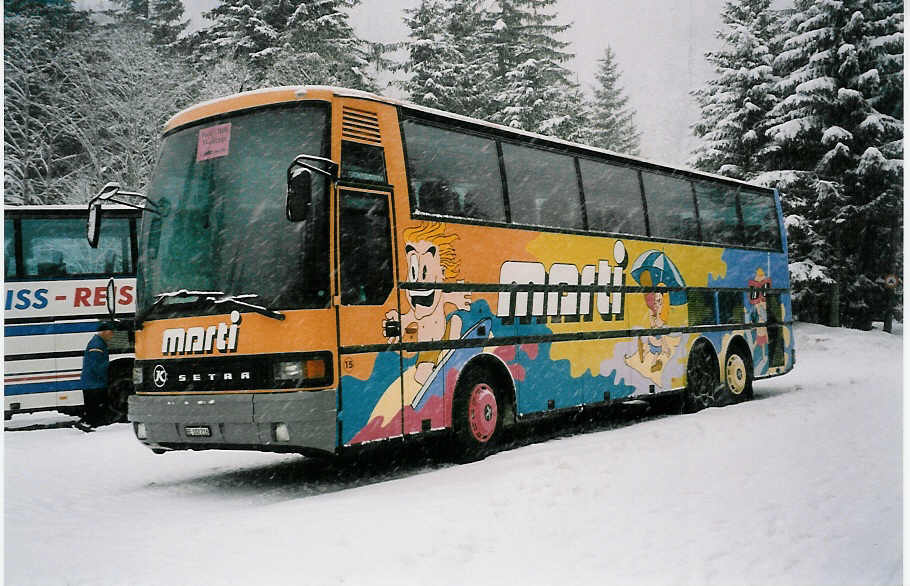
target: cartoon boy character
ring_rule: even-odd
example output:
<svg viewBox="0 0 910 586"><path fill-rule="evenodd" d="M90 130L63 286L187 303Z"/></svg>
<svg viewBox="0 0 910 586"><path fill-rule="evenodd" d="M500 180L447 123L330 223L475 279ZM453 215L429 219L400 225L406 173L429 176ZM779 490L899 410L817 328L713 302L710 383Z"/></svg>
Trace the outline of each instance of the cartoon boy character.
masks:
<svg viewBox="0 0 910 586"><path fill-rule="evenodd" d="M469 310L471 302L470 294L461 292L445 292L429 286L421 289L407 289L405 293L411 309L401 316L397 310L390 310L385 316L387 321L400 321L400 326L406 338L412 340L415 334L418 342L460 339L463 320L457 315L453 314L446 320L446 305L452 305L457 310ZM460 262L452 244L459 236L452 234L446 234L440 222L427 222L403 231L409 282L430 285L454 280L460 273ZM418 352L415 376L416 382L421 385L426 381L441 358L440 350ZM400 339L396 336L388 338L389 343L395 343Z"/></svg>

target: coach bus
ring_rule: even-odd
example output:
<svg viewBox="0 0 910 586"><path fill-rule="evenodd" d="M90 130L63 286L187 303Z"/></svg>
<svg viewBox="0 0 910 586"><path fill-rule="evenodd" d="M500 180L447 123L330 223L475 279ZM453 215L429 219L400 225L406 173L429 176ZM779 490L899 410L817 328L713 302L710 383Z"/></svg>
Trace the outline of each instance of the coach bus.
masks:
<svg viewBox="0 0 910 586"><path fill-rule="evenodd" d="M112 206L104 210L104 234L95 250L85 242L87 214L84 205L53 205L49 206L4 206L5 284L4 339L4 381L5 419L10 419L14 414L55 410L68 414L80 414L83 408L83 396L80 384L83 351L101 320L108 318L108 300L119 308L119 318L125 322L123 331L118 330L109 344L110 361L110 382L105 407L111 421L125 420L128 395L132 392L133 346L128 328L135 304L135 269L137 258L136 238L139 214L133 208Z"/></svg>
<svg viewBox="0 0 910 586"><path fill-rule="evenodd" d="M155 451L225 449L334 454L365 443L445 433L466 459L481 457L495 447L504 427L551 414L675 395L691 410L748 400L754 380L785 374L795 364L785 236L778 195L772 190L718 176L671 167L352 90L313 86L266 89L209 101L177 113L165 126L161 156L144 196L137 289L135 392L128 411L138 439ZM115 186L97 195L89 207L126 200Z"/></svg>

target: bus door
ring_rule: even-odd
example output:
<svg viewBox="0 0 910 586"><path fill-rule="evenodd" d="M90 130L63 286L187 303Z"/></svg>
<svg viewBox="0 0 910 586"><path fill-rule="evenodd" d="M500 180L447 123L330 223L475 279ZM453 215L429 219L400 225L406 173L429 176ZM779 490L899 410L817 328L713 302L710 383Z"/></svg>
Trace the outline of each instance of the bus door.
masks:
<svg viewBox="0 0 910 586"><path fill-rule="evenodd" d="M395 437L403 436L402 416L401 354L391 344L400 339L398 314L400 310L396 279L392 194L387 190L346 187L341 184L337 191L336 222L336 299L339 340L340 374L340 439L342 446Z"/></svg>

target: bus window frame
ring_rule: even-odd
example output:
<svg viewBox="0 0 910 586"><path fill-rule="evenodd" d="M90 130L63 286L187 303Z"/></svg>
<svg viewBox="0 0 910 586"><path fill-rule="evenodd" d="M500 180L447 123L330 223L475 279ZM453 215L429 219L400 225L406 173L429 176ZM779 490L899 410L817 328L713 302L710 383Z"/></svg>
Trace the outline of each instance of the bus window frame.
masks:
<svg viewBox="0 0 910 586"><path fill-rule="evenodd" d="M14 221L15 234L16 276L6 278L7 282L74 280L104 278L112 277L121 278L128 275L135 275L138 270L138 224L139 218L135 211L118 209L104 209L101 217L106 219L119 218L127 219L129 228L129 242L132 271L108 273L103 272L95 273L80 273L68 275L51 277L43 277L36 275L26 275L24 268L24 249L22 233L22 220L51 220L70 219L85 220L87 216L87 210L50 210L46 213L34 210L16 210L11 205L5 209L5 213Z"/></svg>
<svg viewBox="0 0 910 586"><path fill-rule="evenodd" d="M718 176L708 177L699 173L660 165L641 160L629 160L619 156L587 150L581 145L551 143L543 137L523 137L493 126L479 125L470 121L450 118L429 112L398 106L398 120L405 168L410 218L440 221L451 223L575 235L587 235L611 238L630 238L662 244L672 244L775 253L786 253L779 223L776 227L778 246L772 247L718 243L701 240L686 240L653 235L652 219L644 186L643 172L649 172L678 177L690 183L693 211L697 224L697 234L703 234L698 214L694 182L701 181L726 186L737 191L736 204L740 228L742 223L738 193L742 188L765 195L776 202L775 190ZM646 234L633 234L593 230L588 227L587 204L584 195L583 180L578 179L585 229L576 229L515 223L512 219L510 193L502 156L502 142L546 150L575 158L576 167L582 158L594 161L633 169L637 172ZM406 120L442 129L473 135L496 142L499 160L506 221L485 220L461 216L442 215L419 210L411 183L412 169L403 125Z"/></svg>

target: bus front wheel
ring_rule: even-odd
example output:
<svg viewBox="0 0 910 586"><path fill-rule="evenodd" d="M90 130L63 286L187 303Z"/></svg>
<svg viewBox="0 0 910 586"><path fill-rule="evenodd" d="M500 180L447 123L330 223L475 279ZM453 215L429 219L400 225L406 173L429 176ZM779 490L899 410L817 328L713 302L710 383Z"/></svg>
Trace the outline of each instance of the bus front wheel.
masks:
<svg viewBox="0 0 910 586"><path fill-rule="evenodd" d="M492 452L502 432L502 403L499 395L487 376L473 376L457 389L453 404L453 423L457 449L456 458L461 461L473 461L482 459Z"/></svg>

